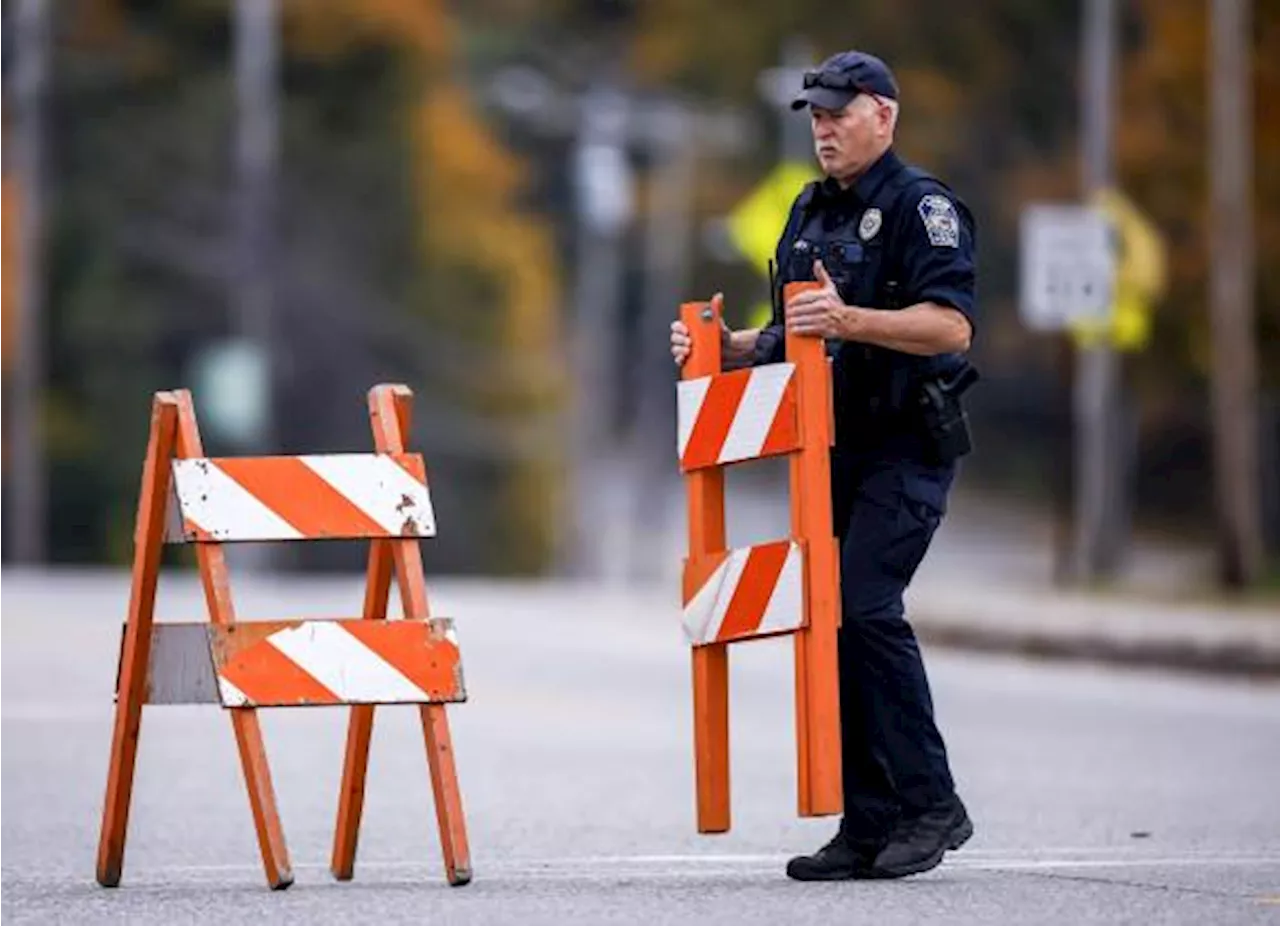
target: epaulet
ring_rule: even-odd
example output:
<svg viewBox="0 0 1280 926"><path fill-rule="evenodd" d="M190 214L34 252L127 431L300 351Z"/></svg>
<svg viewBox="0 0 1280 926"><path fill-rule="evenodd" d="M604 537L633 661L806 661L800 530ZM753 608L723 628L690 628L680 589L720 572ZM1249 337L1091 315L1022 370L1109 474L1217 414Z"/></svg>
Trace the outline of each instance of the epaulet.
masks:
<svg viewBox="0 0 1280 926"><path fill-rule="evenodd" d="M790 239L798 233L806 217L806 212L814 200L819 185L819 181L811 181L805 185L797 196L793 203L779 244L785 243L790 246Z"/></svg>
<svg viewBox="0 0 1280 926"><path fill-rule="evenodd" d="M794 221L799 220L812 203L816 195L819 185L819 181L809 181L801 190L793 202L789 216L789 220Z"/></svg>
<svg viewBox="0 0 1280 926"><path fill-rule="evenodd" d="M920 180L931 180L938 181L934 175L920 167L912 165L908 165L903 168L903 172L907 177L907 182L914 182Z"/></svg>
<svg viewBox="0 0 1280 926"><path fill-rule="evenodd" d="M949 186L931 173L921 168L914 166L907 166L902 170L903 178L900 182L900 188L904 190L920 182L926 181L938 184L949 190Z"/></svg>

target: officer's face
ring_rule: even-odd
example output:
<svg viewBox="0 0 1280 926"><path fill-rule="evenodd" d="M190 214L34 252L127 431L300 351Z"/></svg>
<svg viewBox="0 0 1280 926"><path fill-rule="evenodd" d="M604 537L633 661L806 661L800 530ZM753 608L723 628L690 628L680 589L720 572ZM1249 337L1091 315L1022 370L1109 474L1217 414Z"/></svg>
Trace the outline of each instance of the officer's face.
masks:
<svg viewBox="0 0 1280 926"><path fill-rule="evenodd" d="M810 106L811 122L816 155L824 173L841 181L851 181L885 151L892 141L893 123L893 111L890 104L868 94L861 94L839 111Z"/></svg>

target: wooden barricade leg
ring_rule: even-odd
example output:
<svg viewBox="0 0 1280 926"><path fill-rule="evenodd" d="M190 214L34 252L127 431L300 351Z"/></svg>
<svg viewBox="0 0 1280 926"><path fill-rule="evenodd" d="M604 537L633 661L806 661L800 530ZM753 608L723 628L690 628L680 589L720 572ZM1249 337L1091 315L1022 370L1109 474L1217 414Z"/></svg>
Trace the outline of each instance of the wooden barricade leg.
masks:
<svg viewBox="0 0 1280 926"><path fill-rule="evenodd" d="M293 876L272 785L266 752L255 709L250 708L228 708L233 726L268 884L274 890L285 889L293 883ZM234 624L235 618L225 557L220 545L215 543L199 543L194 546L212 624L223 626ZM177 456L181 458L203 457L204 453L190 393L181 389L174 394L178 403Z"/></svg>
<svg viewBox="0 0 1280 926"><path fill-rule="evenodd" d="M339 880L352 879L360 824L362 816L369 751L375 711L374 705L356 705L351 708L331 867L332 874ZM372 540L367 570L366 591L362 615L364 619L386 619L392 568L391 544L384 540Z"/></svg>
<svg viewBox="0 0 1280 926"><path fill-rule="evenodd" d="M160 392L153 399L149 439L142 476L135 531L130 603L124 634L105 801L97 861L96 879L103 887L117 887L121 877L143 705L146 699L146 685L158 575L163 547L166 510L171 475L170 462L174 452L178 413L177 400L171 393Z"/></svg>
<svg viewBox="0 0 1280 926"><path fill-rule="evenodd" d="M832 524L829 450L832 440L832 400L823 341L788 334L786 344L787 358L797 364L798 393L802 449L790 456L792 533L806 544L805 607L809 625L795 636L797 754L798 758L798 811L801 816L820 816L840 813L843 803L839 702L838 630L840 618L838 551ZM817 288L816 284L788 284L785 297L807 288Z"/></svg>
<svg viewBox="0 0 1280 926"><path fill-rule="evenodd" d="M472 875L464 817L445 705L427 704L420 707L438 825L447 878L455 886L468 884ZM332 868L337 878L350 877L353 870L373 719L372 705L352 709ZM391 566L394 565L405 618L429 618L420 550L415 540L374 541L370 559L368 588L366 595L366 617L385 617ZM381 385L370 391L369 403L376 447L379 452L403 452L411 418L411 393L406 387Z"/></svg>
<svg viewBox="0 0 1280 926"><path fill-rule="evenodd" d="M700 833L720 833L730 830L731 812L730 795L728 647L725 643L695 646L692 651L697 827ZM689 538L688 555L692 558L720 552L726 549L723 470L718 467L687 473ZM693 350L682 371L682 378L689 379L718 374L721 370L719 306L713 303L684 303L681 308L681 318L691 333Z"/></svg>

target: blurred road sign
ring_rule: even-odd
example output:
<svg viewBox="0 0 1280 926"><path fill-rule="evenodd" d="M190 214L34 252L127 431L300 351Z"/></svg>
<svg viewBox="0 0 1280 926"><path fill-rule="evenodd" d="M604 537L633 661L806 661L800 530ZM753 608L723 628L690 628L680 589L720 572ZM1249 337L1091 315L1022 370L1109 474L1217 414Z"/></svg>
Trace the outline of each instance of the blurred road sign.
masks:
<svg viewBox="0 0 1280 926"><path fill-rule="evenodd" d="M266 355L261 345L244 338L234 338L214 343L201 350L194 359L191 371L194 392L199 396L206 411L204 416L206 427L215 439L227 440L240 447L250 447L263 441L269 421L269 372Z"/></svg>
<svg viewBox="0 0 1280 926"><path fill-rule="evenodd" d="M800 92L803 85L803 76L807 68L803 66L780 66L762 70L757 77L757 89L763 99L780 108L789 108L789 104ZM799 57L807 61L810 57L807 49L801 49Z"/></svg>
<svg viewBox="0 0 1280 926"><path fill-rule="evenodd" d="M816 178L817 174L812 166L796 162L782 162L729 214L727 225L730 237L736 247L762 275L767 275L768 261L772 258L794 200L806 183Z"/></svg>
<svg viewBox="0 0 1280 926"><path fill-rule="evenodd" d="M1115 263L1110 237L1110 225L1107 215L1099 209L1065 205L1036 204L1024 208L1021 220L1021 282L1020 315L1025 325L1036 331L1059 331L1082 319L1105 321L1111 310Z"/></svg>
<svg viewBox="0 0 1280 926"><path fill-rule="evenodd" d="M1133 351L1142 348L1150 337L1152 304L1164 294L1167 275L1166 244L1158 230L1138 208L1117 189L1105 189L1094 195L1093 202L1107 217L1113 230L1111 241L1115 249L1116 267L1111 310L1108 317L1100 319L1079 319L1071 325L1073 336L1078 344L1089 346L1107 339L1116 349Z"/></svg>
<svg viewBox="0 0 1280 926"><path fill-rule="evenodd" d="M1107 214L1118 234L1119 248L1117 274L1118 286L1132 287L1148 300L1155 299L1163 295L1166 281L1166 246L1162 235L1146 215L1130 200L1116 189L1107 189L1099 192L1094 198L1095 204Z"/></svg>
<svg viewBox="0 0 1280 926"><path fill-rule="evenodd" d="M806 183L817 178L816 170L809 164L784 160L729 214L726 223L729 238L737 249L764 278L768 276L768 262L772 259L794 200ZM754 307L748 314L747 324L753 327L767 324L771 313L770 303L766 300Z"/></svg>

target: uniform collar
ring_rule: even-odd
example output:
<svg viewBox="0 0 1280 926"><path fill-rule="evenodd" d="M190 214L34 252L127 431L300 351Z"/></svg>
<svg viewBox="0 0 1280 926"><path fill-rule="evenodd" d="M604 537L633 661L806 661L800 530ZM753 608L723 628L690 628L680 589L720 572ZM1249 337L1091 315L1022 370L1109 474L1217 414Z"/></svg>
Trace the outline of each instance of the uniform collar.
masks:
<svg viewBox="0 0 1280 926"><path fill-rule="evenodd" d="M834 178L828 177L822 184L822 191L825 196L833 198L852 197L864 204L872 201L886 181L903 169L904 164L891 147L861 175L849 189L842 189Z"/></svg>

